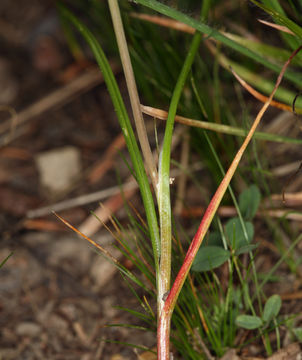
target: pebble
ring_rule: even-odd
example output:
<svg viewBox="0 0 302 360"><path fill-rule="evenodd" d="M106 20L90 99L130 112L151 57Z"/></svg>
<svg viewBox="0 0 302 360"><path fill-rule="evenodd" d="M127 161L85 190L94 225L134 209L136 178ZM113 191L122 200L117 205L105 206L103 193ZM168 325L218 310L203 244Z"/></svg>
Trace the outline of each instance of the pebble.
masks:
<svg viewBox="0 0 302 360"><path fill-rule="evenodd" d="M63 191L67 189L71 186L74 181L75 177L81 173L81 163L80 154L79 150L75 147L71 146L65 146L67 147L58 148L38 154L35 159L36 163L40 176L40 181L41 185L49 191L53 193Z"/></svg>
<svg viewBox="0 0 302 360"><path fill-rule="evenodd" d="M38 324L31 322L22 322L16 326L16 334L20 336L26 336L34 338L35 337L41 334L41 326Z"/></svg>

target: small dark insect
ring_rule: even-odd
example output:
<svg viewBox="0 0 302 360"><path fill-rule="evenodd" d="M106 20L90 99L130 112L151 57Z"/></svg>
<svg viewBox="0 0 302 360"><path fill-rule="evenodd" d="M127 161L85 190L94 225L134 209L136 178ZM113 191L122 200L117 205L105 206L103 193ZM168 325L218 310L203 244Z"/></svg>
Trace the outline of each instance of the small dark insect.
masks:
<svg viewBox="0 0 302 360"><path fill-rule="evenodd" d="M282 194L282 198L284 204L285 202L285 192L286 188L299 173L302 169L302 162L299 167L290 177L286 182L283 188ZM298 115L295 109L295 105L298 97L301 95L302 95L302 91L298 92L294 98L292 105L292 110L294 114L294 115L298 116Z"/></svg>
<svg viewBox="0 0 302 360"><path fill-rule="evenodd" d="M297 100L300 95L302 95L302 92L301 91L297 93L294 98L292 105L292 110L294 114L294 115L298 116L297 112L296 114L295 105Z"/></svg>

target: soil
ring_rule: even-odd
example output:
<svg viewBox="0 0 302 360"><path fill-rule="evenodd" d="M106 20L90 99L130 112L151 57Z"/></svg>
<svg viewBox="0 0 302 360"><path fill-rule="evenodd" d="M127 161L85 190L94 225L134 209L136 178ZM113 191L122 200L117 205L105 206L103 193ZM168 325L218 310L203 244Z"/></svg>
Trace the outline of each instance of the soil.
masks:
<svg viewBox="0 0 302 360"><path fill-rule="evenodd" d="M120 132L117 120L107 91L101 80L96 80L78 94L77 91L61 105L58 97L48 110L29 118L20 128L22 132L13 131L13 139L2 135L0 182L0 226L2 235L0 261L12 254L0 271L0 358L5 360L66 359L128 359L137 358L133 349L113 342L124 342L153 347L155 343L155 334L119 327L105 327L109 324L122 323L140 323L124 311L117 310L114 306L121 306L137 309L139 305L115 268L105 260L85 241L77 236L50 213L44 217L28 216L30 211L54 203L117 185L117 168L122 179L129 175L121 157L117 156L101 180L88 181L92 170L102 159L105 151ZM1 91L0 102L20 113L56 90L61 89L96 66L92 63L81 65L76 64L62 40L63 36L52 1L0 1L0 87L6 91ZM65 148L70 146L80 154L81 167L80 171L68 188L60 192L43 187L36 159L48 150ZM77 227L98 207L98 199L58 213ZM114 253L111 245L113 241L107 230L101 230L94 239ZM2 124L10 117L6 106L0 113ZM121 88L125 87L123 79L119 78ZM63 170L57 169L57 177Z"/></svg>

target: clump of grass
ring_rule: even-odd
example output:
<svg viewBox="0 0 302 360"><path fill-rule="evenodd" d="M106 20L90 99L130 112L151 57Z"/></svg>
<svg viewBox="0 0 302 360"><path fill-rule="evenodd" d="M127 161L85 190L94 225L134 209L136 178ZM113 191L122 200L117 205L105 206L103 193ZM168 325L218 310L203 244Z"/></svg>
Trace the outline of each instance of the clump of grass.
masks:
<svg viewBox="0 0 302 360"><path fill-rule="evenodd" d="M237 340L238 329L243 328L250 331L257 338L261 338L267 354L271 355L275 347L279 349L281 345L279 326L282 320L279 315L282 302L278 293L266 298L263 292L263 287L285 258L284 254L261 283L254 261L257 252L257 244L253 243L254 233L253 219L260 203L261 193L258 186L254 185L241 192L238 203L230 184L239 163L251 140L260 121L275 97L289 105L293 98L293 93L279 86L283 76L294 86L301 84L301 76L297 70L287 70L291 61L299 52L298 42L301 37L302 29L288 17L278 1L252 2L271 15L275 22L288 28L292 33L291 37L283 34L284 44L290 48L280 52L280 56L276 59L277 48L269 45L250 41L246 43L244 38L220 31L204 22L214 4L209 0L202 2L200 21L155 0L137 0L138 3L159 13L187 25L194 34L191 40L186 34L186 53L184 62L168 41L158 44L159 29L154 25L140 23L139 16L135 17L136 26L146 37L146 44L141 44L139 33L128 29L133 45L132 54L138 75L138 82L145 96L152 103L169 99L169 110L166 117L165 135L160 149L159 164L157 173L144 127L142 115L118 6L116 0L108 0L112 15L130 96L143 157L139 147L115 79L100 44L88 28L65 8L59 8L62 16L76 26L89 44L102 71L126 141L145 209L147 223L144 227L131 215L138 246L135 251L124 238L118 239L121 251L136 267L145 278L147 286L136 276L117 264L122 273L157 299L157 315L153 313L147 300L139 300L146 314L136 314L150 327L157 321L157 355L160 360L170 358L170 330L172 325L171 341L182 358L198 359L202 356L211 360L213 355L222 356L229 347L242 347L246 344ZM181 240L176 230L173 235L170 187L171 144L174 122L178 111L190 117L199 116L211 125L212 130L221 129L234 135L247 135L237 151L232 141L226 139L224 144L219 135L213 140L205 132L194 131L194 137L205 137L198 148L218 184L198 229L188 248ZM220 65L229 71L230 64L237 77L266 94L259 99L265 102L248 131L244 126L234 131L234 117L229 106L221 100L224 95L218 69ZM227 190L239 216L230 219L224 227L219 218L215 218L215 230L204 240L218 208ZM259 77L251 64L250 59L278 74L277 82ZM231 164L225 173L216 148L225 151L227 158L232 159ZM213 67L198 51L205 44L214 58ZM222 266L225 268L228 287L224 287L214 270ZM271 134L261 137L274 141L286 141L276 135ZM300 240L298 236L285 253L290 253ZM272 344L269 334L272 330L276 333L276 345ZM235 59L239 54L248 60L246 64ZM231 49L237 56L224 54L225 48ZM146 243L145 238L151 238L152 253ZM154 88L161 93L158 99L154 97ZM154 192L153 196L147 173L150 177ZM297 109L302 108L301 101L297 100ZM208 90L214 88L214 93L211 97ZM174 41L175 49L179 48L178 41ZM294 144L300 141L287 139ZM291 110L285 104L282 109ZM265 189L269 188L264 178ZM187 82L190 74L192 83ZM174 279L170 285L171 273ZM147 164L145 170L143 156ZM254 295L250 295L253 287Z"/></svg>

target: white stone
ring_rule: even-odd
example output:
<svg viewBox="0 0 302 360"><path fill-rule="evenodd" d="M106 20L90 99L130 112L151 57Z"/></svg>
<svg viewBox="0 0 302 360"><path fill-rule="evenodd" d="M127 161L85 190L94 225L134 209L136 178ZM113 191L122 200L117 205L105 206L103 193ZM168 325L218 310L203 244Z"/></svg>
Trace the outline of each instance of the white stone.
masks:
<svg viewBox="0 0 302 360"><path fill-rule="evenodd" d="M16 329L16 334L20 336L36 337L37 336L41 333L41 329L40 325L37 324L32 322L23 322L19 324L18 325Z"/></svg>
<svg viewBox="0 0 302 360"><path fill-rule="evenodd" d="M66 190L73 182L76 176L80 175L81 168L81 164L80 153L78 149L74 147L70 146L59 148L38 154L36 158L36 162L40 175L40 181L42 186L46 188L50 191L55 192Z"/></svg>

